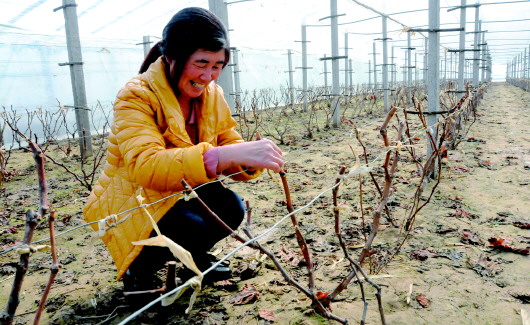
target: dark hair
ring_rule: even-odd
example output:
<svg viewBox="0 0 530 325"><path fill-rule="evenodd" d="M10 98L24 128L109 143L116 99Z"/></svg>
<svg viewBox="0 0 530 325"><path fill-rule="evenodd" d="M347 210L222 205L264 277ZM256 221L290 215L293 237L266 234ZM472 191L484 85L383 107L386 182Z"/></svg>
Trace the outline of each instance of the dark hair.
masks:
<svg viewBox="0 0 530 325"><path fill-rule="evenodd" d="M150 64L156 61L161 54L171 59L176 60L175 74L179 79L183 70L185 63L194 52L199 49L215 52L225 49L225 57L223 68L228 63L230 56L230 49L227 31L220 19L210 11L203 8L195 7L190 7L181 10L175 14L165 27L163 31L163 39L154 46L147 55L142 64L139 72L142 73L148 70Z"/></svg>

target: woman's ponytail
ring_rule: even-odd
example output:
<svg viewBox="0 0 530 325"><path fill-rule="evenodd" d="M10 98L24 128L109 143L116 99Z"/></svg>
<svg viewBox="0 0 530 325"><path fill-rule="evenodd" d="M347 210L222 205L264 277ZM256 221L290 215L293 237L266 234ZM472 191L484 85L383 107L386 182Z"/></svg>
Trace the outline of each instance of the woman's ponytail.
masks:
<svg viewBox="0 0 530 325"><path fill-rule="evenodd" d="M147 71L151 63L155 62L162 54L160 46L161 45L161 41L159 41L152 47L146 56L140 68L139 73L143 73L143 72Z"/></svg>

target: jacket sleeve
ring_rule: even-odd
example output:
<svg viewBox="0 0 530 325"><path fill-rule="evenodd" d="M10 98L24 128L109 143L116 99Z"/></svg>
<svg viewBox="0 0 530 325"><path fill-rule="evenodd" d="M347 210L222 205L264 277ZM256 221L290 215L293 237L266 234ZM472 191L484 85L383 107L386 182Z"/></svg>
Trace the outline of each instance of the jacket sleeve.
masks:
<svg viewBox="0 0 530 325"><path fill-rule="evenodd" d="M218 135L217 142L218 146L244 142L241 136L235 129L237 122L232 118L230 109L224 98L222 89L218 86L219 98L219 106L223 109L218 110L223 113L222 119L229 121L231 122L228 124L232 126ZM237 166L226 169L222 173L223 175L228 176L234 180L239 181L245 181L253 179L258 177L262 173L262 169L258 169L250 171L244 171L246 170L245 166Z"/></svg>
<svg viewBox="0 0 530 325"><path fill-rule="evenodd" d="M129 181L136 183L145 188L161 192L168 191L182 191L181 179L185 179L192 187L213 180L207 177L203 161L203 153L213 146L207 143L200 143L194 146L167 149L165 139L156 122L154 105L159 105L156 98L144 90L138 88L130 87L121 90L114 105L114 124L113 131L116 135L117 143L128 173Z"/></svg>
<svg viewBox="0 0 530 325"><path fill-rule="evenodd" d="M251 171L247 170L245 166L234 166L223 171L222 174L228 176L232 179L236 181L245 181L249 180L254 179L261 175L263 169L255 169ZM234 138L236 134L241 140L228 141L228 143L224 143L219 145L225 145L235 143L244 142L239 135L235 130L232 129L226 132L228 133L227 138Z"/></svg>

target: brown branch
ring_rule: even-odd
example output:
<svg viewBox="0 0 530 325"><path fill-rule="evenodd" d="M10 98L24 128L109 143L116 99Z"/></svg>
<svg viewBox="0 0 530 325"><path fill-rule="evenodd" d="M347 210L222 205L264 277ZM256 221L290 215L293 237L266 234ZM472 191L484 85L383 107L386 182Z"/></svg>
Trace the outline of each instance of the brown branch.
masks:
<svg viewBox="0 0 530 325"><path fill-rule="evenodd" d="M399 150L395 150L394 159L389 171L389 165L391 153L389 149L386 154L385 161L383 167L385 171L385 183L381 200L377 208L374 213L371 232L369 237L358 259L358 263L362 263L365 258L370 255L370 249L379 227L380 223L381 211L386 205L390 191L390 188L399 158ZM380 132L383 137L385 146L388 150L389 142L386 130L387 126L397 109L398 108L394 106L389 112L383 124L380 129ZM398 136L401 140L401 136L403 125L401 125Z"/></svg>
<svg viewBox="0 0 530 325"><path fill-rule="evenodd" d="M317 297L314 290L309 290L304 287L290 276L280 263L274 254L270 251L264 247L257 241L254 241L255 247L269 258L280 272L285 280L296 288L310 299L311 299L313 308L321 315L326 318L334 320L346 325L348 324L348 321L337 316L333 314L327 309L324 306L321 302ZM251 221L251 209L249 209L249 204L247 201L247 221L243 229L243 230L251 240L255 238L254 237L250 229Z"/></svg>
<svg viewBox="0 0 530 325"><path fill-rule="evenodd" d="M284 190L286 198L287 209L289 213L292 213L290 217L295 230L296 235L298 244L303 254L304 258L306 262L306 266L308 274L309 290L314 294L315 285L314 278L314 267L308 245L304 237L299 228L299 224L293 211L294 211L291 199L289 187L286 175L284 171L280 171L280 176Z"/></svg>
<svg viewBox="0 0 530 325"><path fill-rule="evenodd" d="M19 297L20 292L25 275L28 269L29 259L30 253L20 254L20 262L16 269L15 277L5 311L0 316L0 321L2 325L12 325L16 310L20 302ZM38 222L38 215L31 209L27 211L26 216L25 231L23 241L23 245L31 245L33 234Z"/></svg>
<svg viewBox="0 0 530 325"><path fill-rule="evenodd" d="M50 234L50 242L52 258L52 264L50 268L50 276L39 304L34 320L34 324L39 324L41 315L50 290L53 283L58 272L61 267L58 261L56 250L55 228L54 224L55 220L55 210L51 210L50 215L48 219L48 223Z"/></svg>
<svg viewBox="0 0 530 325"><path fill-rule="evenodd" d="M354 128L356 135L356 137L363 150L363 156L365 160L365 163L368 164L368 160L366 147L363 142L361 138L358 130L356 126ZM381 198L382 196L382 191L377 181L376 181L374 173L370 171L369 174L380 196ZM397 226L391 216L389 209L385 205L385 211L388 219L392 225L396 227ZM362 206L362 202L361 200L361 204Z"/></svg>

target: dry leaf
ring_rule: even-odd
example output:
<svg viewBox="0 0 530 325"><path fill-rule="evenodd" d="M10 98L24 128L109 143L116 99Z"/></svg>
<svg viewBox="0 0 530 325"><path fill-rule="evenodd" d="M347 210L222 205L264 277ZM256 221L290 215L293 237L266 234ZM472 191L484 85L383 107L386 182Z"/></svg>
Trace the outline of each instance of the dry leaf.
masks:
<svg viewBox="0 0 530 325"><path fill-rule="evenodd" d="M426 296L423 292L415 297L417 301L418 301L421 306L425 308L429 306L430 302L430 299L426 297Z"/></svg>
<svg viewBox="0 0 530 325"><path fill-rule="evenodd" d="M493 248L501 250L520 254L525 255L530 255L530 250L527 246L527 248L516 248L512 246L505 239L498 237L500 238L498 238L493 237L488 239L488 241L493 247Z"/></svg>
<svg viewBox="0 0 530 325"><path fill-rule="evenodd" d="M461 233L462 238L461 239L462 242L466 244L481 245L482 245L482 241L478 236L478 235L469 229L463 229Z"/></svg>
<svg viewBox="0 0 530 325"><path fill-rule="evenodd" d="M235 305L240 305L249 303L254 301L258 299L259 297L259 292L254 286L249 284L245 284L241 291L229 297L229 302Z"/></svg>
<svg viewBox="0 0 530 325"><path fill-rule="evenodd" d="M273 311L265 309L260 309L259 312L259 316L263 319L271 322L275 322L275 315Z"/></svg>
<svg viewBox="0 0 530 325"><path fill-rule="evenodd" d="M438 257L440 256L436 253L432 251L427 249L422 249L424 250L413 250L410 255L412 258L417 259L421 261L425 260L428 258L433 258Z"/></svg>
<svg viewBox="0 0 530 325"><path fill-rule="evenodd" d="M474 260L467 260L467 264L480 275L483 276L493 277L494 276L502 271L502 269L498 263L492 260L487 256L483 256L481 255L478 259Z"/></svg>

